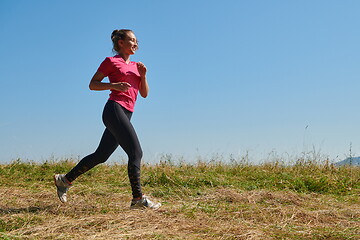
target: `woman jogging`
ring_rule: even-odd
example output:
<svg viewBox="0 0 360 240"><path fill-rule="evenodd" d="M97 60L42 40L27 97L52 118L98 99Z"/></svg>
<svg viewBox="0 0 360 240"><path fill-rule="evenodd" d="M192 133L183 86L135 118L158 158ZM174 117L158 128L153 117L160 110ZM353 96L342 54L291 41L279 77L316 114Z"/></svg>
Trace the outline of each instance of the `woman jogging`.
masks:
<svg viewBox="0 0 360 240"><path fill-rule="evenodd" d="M146 77L146 73L147 69L143 63L130 61L130 56L133 55L138 48L138 42L132 30L124 29L113 31L111 37L113 44L113 49L117 55L105 58L92 78L89 85L90 90L111 90L110 96L104 108L102 118L106 128L103 134L98 147L95 152L83 158L71 171L66 174L56 174L54 178L58 196L61 202L67 202L66 194L75 179L84 173L97 165L106 161L119 145L121 146L128 156L128 174L132 191L133 198L131 202L130 208L150 208L154 209L159 208L162 204L152 202L142 194L140 179L140 169L142 154L142 150L136 133L130 121L134 108L138 93L139 92L142 97L146 98L149 92L149 88ZM106 77L108 77L109 83L101 81Z"/></svg>

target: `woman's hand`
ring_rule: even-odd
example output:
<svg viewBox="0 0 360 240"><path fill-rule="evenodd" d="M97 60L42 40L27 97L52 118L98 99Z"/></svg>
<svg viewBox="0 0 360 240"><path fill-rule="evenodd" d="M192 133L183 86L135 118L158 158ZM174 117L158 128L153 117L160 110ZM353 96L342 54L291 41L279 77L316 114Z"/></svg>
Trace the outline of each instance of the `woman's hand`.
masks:
<svg viewBox="0 0 360 240"><path fill-rule="evenodd" d="M137 68L140 75L140 77L145 77L147 69L145 65L141 62L138 62L137 64Z"/></svg>
<svg viewBox="0 0 360 240"><path fill-rule="evenodd" d="M125 82L121 82L117 83L112 83L111 89L118 91L126 92L131 86L129 83Z"/></svg>
<svg viewBox="0 0 360 240"><path fill-rule="evenodd" d="M140 85L139 92L140 90L140 95L145 98L148 96L149 91L149 87L146 79L146 75L147 69L145 65L141 62L138 62L137 64L137 68L140 75L141 80Z"/></svg>
<svg viewBox="0 0 360 240"><path fill-rule="evenodd" d="M104 90L113 90L125 92L129 90L128 89L132 86L128 83L126 82L110 83L101 82L104 78L105 77L103 73L99 72L96 72L90 82L89 87L91 90L95 90L99 91Z"/></svg>

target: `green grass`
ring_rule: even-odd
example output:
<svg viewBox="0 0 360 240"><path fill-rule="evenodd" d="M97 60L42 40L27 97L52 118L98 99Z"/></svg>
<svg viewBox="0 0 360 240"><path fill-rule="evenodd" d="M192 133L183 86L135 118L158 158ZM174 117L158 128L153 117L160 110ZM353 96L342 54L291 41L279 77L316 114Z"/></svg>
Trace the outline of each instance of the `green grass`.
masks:
<svg viewBox="0 0 360 240"><path fill-rule="evenodd" d="M215 161L190 164L183 162L176 164L165 160L158 165L142 165L142 181L143 191L162 202L164 206L158 211L129 211L128 206L131 197L126 165L100 165L76 179L68 197L70 202L61 205L56 196L52 178L54 173L66 173L76 164L71 159L59 161L50 161L42 163L15 161L10 164L0 165L0 233L0 239L89 239L129 239L133 238L148 239L357 239L360 235L360 206L359 202L360 190L360 167L335 167L326 162L299 161L291 165L277 162L254 165L243 162L224 163Z"/></svg>

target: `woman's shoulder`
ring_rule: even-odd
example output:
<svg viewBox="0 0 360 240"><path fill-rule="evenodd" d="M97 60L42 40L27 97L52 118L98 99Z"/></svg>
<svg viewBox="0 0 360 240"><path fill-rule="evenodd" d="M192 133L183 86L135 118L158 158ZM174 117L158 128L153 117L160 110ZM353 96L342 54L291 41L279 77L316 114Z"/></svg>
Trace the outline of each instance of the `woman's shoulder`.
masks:
<svg viewBox="0 0 360 240"><path fill-rule="evenodd" d="M119 57L115 56L107 56L109 57L105 57L104 61L115 62L115 61L119 61Z"/></svg>
<svg viewBox="0 0 360 240"><path fill-rule="evenodd" d="M121 64L121 58L120 58L116 56L108 56L110 57L105 57L105 58L102 62L102 64L111 66L118 65L120 62Z"/></svg>
<svg viewBox="0 0 360 240"><path fill-rule="evenodd" d="M121 64L130 65L135 65L138 63L134 61L130 61L129 63L126 63L124 59L118 55L116 55L111 57L106 57L104 61L106 61L110 63L116 64L116 65L120 64L123 65Z"/></svg>

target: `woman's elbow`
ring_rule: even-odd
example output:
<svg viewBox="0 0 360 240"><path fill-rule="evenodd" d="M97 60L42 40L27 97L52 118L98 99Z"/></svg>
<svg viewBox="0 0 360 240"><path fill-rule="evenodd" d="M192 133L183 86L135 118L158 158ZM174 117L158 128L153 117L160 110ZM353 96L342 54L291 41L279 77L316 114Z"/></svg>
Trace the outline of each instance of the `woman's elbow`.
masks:
<svg viewBox="0 0 360 240"><path fill-rule="evenodd" d="M147 97L149 92L149 88L144 88L146 89L140 89L140 95L144 98L146 98Z"/></svg>
<svg viewBox="0 0 360 240"><path fill-rule="evenodd" d="M90 81L89 85L89 89L92 90L96 90L96 89L94 81Z"/></svg>

